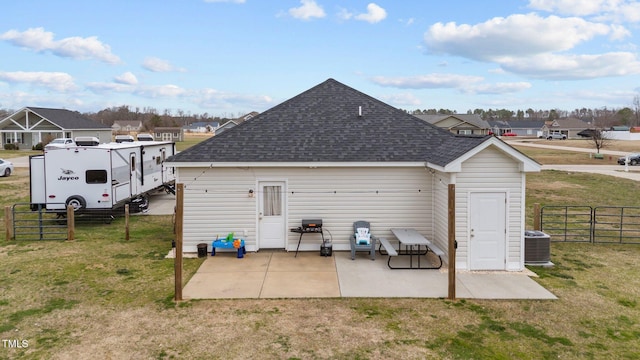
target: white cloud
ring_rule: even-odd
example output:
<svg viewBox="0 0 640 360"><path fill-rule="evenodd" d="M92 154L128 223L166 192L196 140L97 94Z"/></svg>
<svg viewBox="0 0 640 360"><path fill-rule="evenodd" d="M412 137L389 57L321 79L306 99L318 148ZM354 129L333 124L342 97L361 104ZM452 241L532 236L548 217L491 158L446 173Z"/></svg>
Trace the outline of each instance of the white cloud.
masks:
<svg viewBox="0 0 640 360"><path fill-rule="evenodd" d="M220 91L218 90L208 88L197 91L194 95L199 106L206 108L211 108L228 109L234 107L240 107L256 109L267 108L273 105L273 100L271 97L262 95L244 95Z"/></svg>
<svg viewBox="0 0 640 360"><path fill-rule="evenodd" d="M406 27L407 26L410 26L414 24L415 20L415 18L410 18L406 20L402 20L401 18L400 22L404 23Z"/></svg>
<svg viewBox="0 0 640 360"><path fill-rule="evenodd" d="M103 94L108 92L131 93L134 88L132 85L120 83L110 83L94 82L86 83L86 87L95 93Z"/></svg>
<svg viewBox="0 0 640 360"><path fill-rule="evenodd" d="M118 83L115 82L109 83L94 82L87 84L87 88L96 93L105 93L112 92L132 94L148 98L177 98L189 94L189 91L176 85L170 84L153 86L145 85L138 85Z"/></svg>
<svg viewBox="0 0 640 360"><path fill-rule="evenodd" d="M167 97L169 98L178 97L186 94L186 90L178 86L170 84L165 85L155 86L146 86L135 89L135 94L150 98Z"/></svg>
<svg viewBox="0 0 640 360"><path fill-rule="evenodd" d="M301 6L296 8L289 9L289 13L293 18L299 19L308 20L312 18L322 18L326 16L326 15L322 7L317 4L314 0L300 0Z"/></svg>
<svg viewBox="0 0 640 360"><path fill-rule="evenodd" d="M489 84L486 83L482 84L476 84L465 87L462 90L463 92L477 94L491 94L491 95L512 93L522 91L528 89L532 87L531 83L527 82L497 82L499 83Z"/></svg>
<svg viewBox="0 0 640 360"><path fill-rule="evenodd" d="M416 106L421 105L422 102L414 94L410 93L398 93L400 94L385 95L379 96L380 100L398 107L403 106Z"/></svg>
<svg viewBox="0 0 640 360"><path fill-rule="evenodd" d="M136 76L132 73L130 72L126 72L116 77L115 76L114 80L116 83L128 85L134 85L138 84L138 80Z"/></svg>
<svg viewBox="0 0 640 360"><path fill-rule="evenodd" d="M555 12L563 14L582 16L597 14L606 11L610 11L616 7L620 2L619 0L530 0L528 7L537 10L541 10L549 12Z"/></svg>
<svg viewBox="0 0 640 360"><path fill-rule="evenodd" d="M434 73L434 74L414 76L410 77L385 77L381 76L373 77L371 80L375 83L382 86L409 89L423 89L446 88L460 88L472 83L477 83L484 80L483 77L453 74Z"/></svg>
<svg viewBox="0 0 640 360"><path fill-rule="evenodd" d="M346 9L342 8L341 7L338 13L337 12L337 17L340 19L345 20L349 20L353 17L353 13L352 13Z"/></svg>
<svg viewBox="0 0 640 360"><path fill-rule="evenodd" d="M369 3L367 6L367 13L359 14L355 16L355 19L365 21L371 23L376 23L381 21L385 19L387 15L386 10L374 3Z"/></svg>
<svg viewBox="0 0 640 360"><path fill-rule="evenodd" d="M587 21L577 17L561 18L556 16L542 17L533 13L512 15L505 18L494 18L482 23L474 25L447 23L438 23L431 26L425 35L425 43L431 53L444 53L480 61L494 62L507 71L535 78L559 80L580 79L588 79L602 77L621 76L639 73L639 62L636 56L630 52L614 52L603 54L571 54L567 52L599 36L607 36L612 40L620 40L630 36L630 32L622 26L614 24L609 25Z"/></svg>
<svg viewBox="0 0 640 360"><path fill-rule="evenodd" d="M513 82L485 83L483 77L454 74L437 73L433 74L409 77L384 77L380 76L372 78L373 82L382 86L406 89L432 89L447 88L456 89L464 93L493 94L503 94L521 91L530 88L531 84L527 82Z"/></svg>
<svg viewBox="0 0 640 360"><path fill-rule="evenodd" d="M76 88L72 76L66 73L60 72L27 72L20 71L16 72L0 72L0 81L3 81L11 83L22 83L37 86L42 86L56 91L65 92L73 90Z"/></svg>
<svg viewBox="0 0 640 360"><path fill-rule="evenodd" d="M169 61L158 58L152 57L148 57L143 61L142 67L150 71L155 72L168 72L177 71L182 72L186 71L185 69L176 67L169 62Z"/></svg>
<svg viewBox="0 0 640 360"><path fill-rule="evenodd" d="M451 22L446 24L438 23L432 25L426 33L424 39L429 51L435 53L445 53L483 61L499 61L504 57L523 57L547 52L564 51L571 49L581 43L600 35L608 35L614 30L607 25L589 22L579 18L562 18L555 16L543 17L533 14L517 14L504 18L498 17L476 25L458 24Z"/></svg>
<svg viewBox="0 0 640 360"><path fill-rule="evenodd" d="M640 22L640 3L634 0L530 0L528 7L532 9L572 16L589 16L595 19L604 20Z"/></svg>
<svg viewBox="0 0 640 360"><path fill-rule="evenodd" d="M638 58L635 54L627 52L611 52L611 53L592 55L570 55L542 54L526 58L514 58L503 61L501 65L505 70L516 73L527 75L531 77L558 80L591 79L603 77L635 75L640 74L640 62Z"/></svg>
<svg viewBox="0 0 640 360"><path fill-rule="evenodd" d="M0 39L7 41L15 45L33 50L39 52L44 52L49 51L55 55L63 57L67 57L75 59L94 59L111 64L116 64L120 62L119 57L111 53L111 47L99 41L96 36L86 38L78 37L70 37L55 41L53 32L46 32L43 28L31 28L23 32L15 30L10 30L0 35Z"/></svg>

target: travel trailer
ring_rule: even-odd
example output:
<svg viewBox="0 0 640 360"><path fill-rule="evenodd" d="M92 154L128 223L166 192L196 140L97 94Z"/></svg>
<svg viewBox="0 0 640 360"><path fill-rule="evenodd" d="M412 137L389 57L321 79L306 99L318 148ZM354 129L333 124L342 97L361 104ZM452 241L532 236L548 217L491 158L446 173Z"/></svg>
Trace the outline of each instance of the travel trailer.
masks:
<svg viewBox="0 0 640 360"><path fill-rule="evenodd" d="M137 211L145 210L148 200L147 196L150 192L163 189L172 192L175 180L173 169L164 167L164 159L175 154L175 144L171 142L143 142L108 143L92 146L77 146L45 150L43 154L30 156L30 193L32 210L44 209L60 213L65 212L68 204L76 210L113 210L130 203L135 205Z"/></svg>

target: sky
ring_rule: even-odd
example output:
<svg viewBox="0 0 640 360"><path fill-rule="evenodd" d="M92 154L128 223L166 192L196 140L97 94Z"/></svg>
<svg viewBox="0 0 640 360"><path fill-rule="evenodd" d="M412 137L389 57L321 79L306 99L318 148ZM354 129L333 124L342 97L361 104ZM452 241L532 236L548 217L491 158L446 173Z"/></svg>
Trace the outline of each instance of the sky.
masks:
<svg viewBox="0 0 640 360"><path fill-rule="evenodd" d="M384 0L369 1L299 0L24 0L3 2L0 26L0 108L16 110L25 107L47 107L89 112L126 105L133 110L155 109L159 113L167 112L233 117L253 111L262 112L326 80L332 78L400 109L450 109L462 114L474 109L544 110L555 109L570 111L581 108L634 108L634 98L640 94L640 63L638 47L640 40L640 2L631 0L486 0L412 1Z"/></svg>

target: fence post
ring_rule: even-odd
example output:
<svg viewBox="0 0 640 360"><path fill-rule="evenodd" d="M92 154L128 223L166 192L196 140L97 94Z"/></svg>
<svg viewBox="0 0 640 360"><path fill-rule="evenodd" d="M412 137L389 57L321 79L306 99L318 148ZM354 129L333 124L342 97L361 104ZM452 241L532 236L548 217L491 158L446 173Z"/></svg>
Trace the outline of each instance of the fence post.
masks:
<svg viewBox="0 0 640 360"><path fill-rule="evenodd" d="M129 208L129 204L125 204L125 240L130 240L130 236L129 219L130 210Z"/></svg>
<svg viewBox="0 0 640 360"><path fill-rule="evenodd" d="M12 215L11 206L7 205L6 207L5 205L5 211L4 215L6 235L6 241L10 241L13 238L12 233L13 226L12 223Z"/></svg>
<svg viewBox="0 0 640 360"><path fill-rule="evenodd" d="M535 203L534 206L534 220L533 227L534 225L534 230L540 231L541 229L541 216L540 205L539 203Z"/></svg>
<svg viewBox="0 0 640 360"><path fill-rule="evenodd" d="M67 240L74 240L75 232L75 225L74 210L73 206L69 205L68 205L66 211L67 209Z"/></svg>

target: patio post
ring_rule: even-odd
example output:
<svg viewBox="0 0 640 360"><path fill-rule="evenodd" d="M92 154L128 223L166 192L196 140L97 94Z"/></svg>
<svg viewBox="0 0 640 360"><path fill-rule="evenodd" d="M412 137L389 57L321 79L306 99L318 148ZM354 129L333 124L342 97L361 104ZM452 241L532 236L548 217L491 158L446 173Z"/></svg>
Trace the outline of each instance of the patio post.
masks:
<svg viewBox="0 0 640 360"><path fill-rule="evenodd" d="M456 250L455 229L455 184L449 184L448 187L448 281L448 299L453 300L456 298L455 289L456 284L455 277L455 254Z"/></svg>
<svg viewBox="0 0 640 360"><path fill-rule="evenodd" d="M174 261L175 283L175 301L182 301L182 281L183 259L183 212L184 190L184 184L178 183L176 187L176 205L175 228L175 252Z"/></svg>

